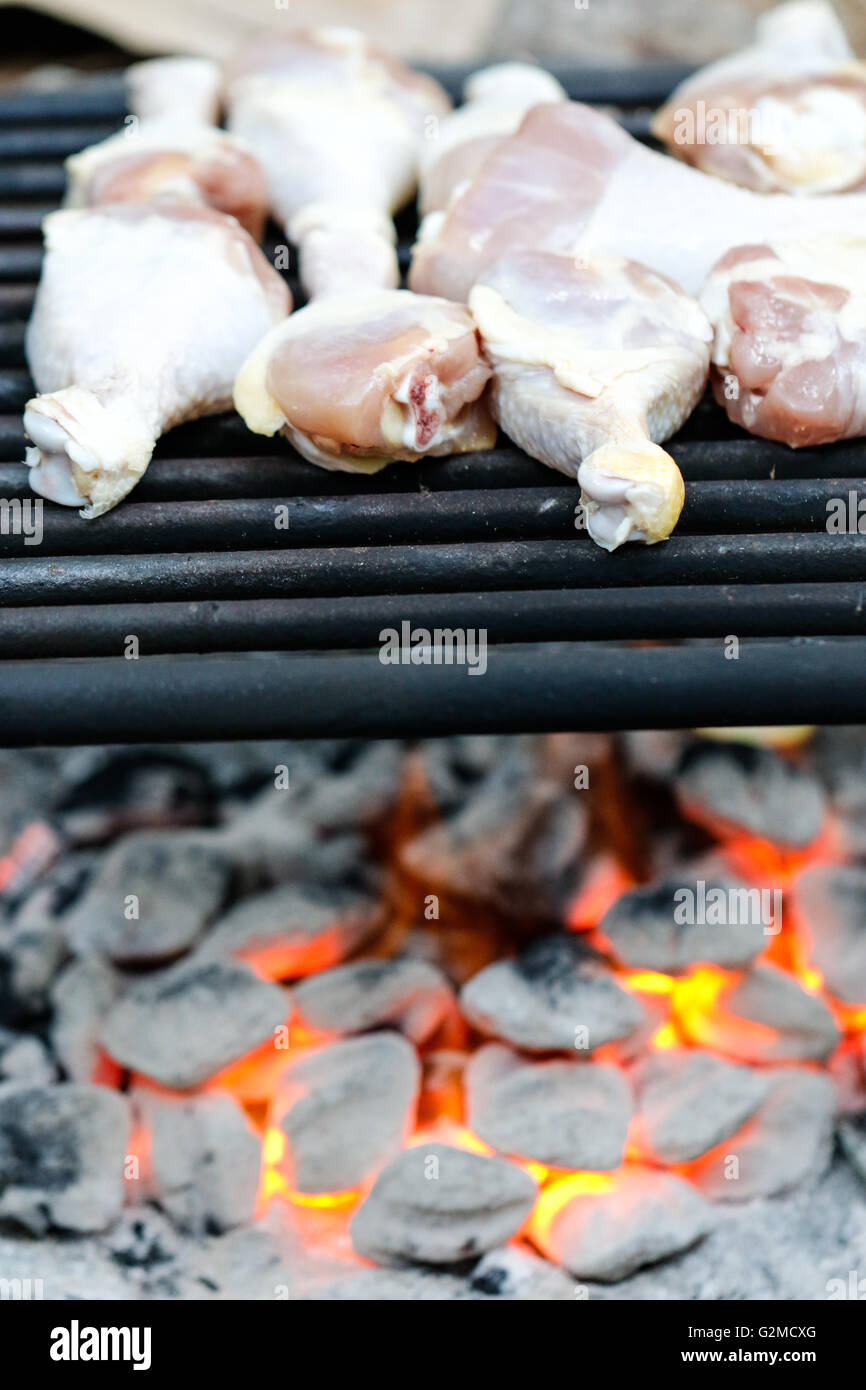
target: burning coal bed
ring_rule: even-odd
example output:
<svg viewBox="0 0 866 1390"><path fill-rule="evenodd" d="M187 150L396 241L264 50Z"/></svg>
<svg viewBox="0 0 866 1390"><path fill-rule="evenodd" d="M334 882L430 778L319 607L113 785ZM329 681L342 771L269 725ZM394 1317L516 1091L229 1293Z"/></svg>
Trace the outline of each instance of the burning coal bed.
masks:
<svg viewBox="0 0 866 1390"><path fill-rule="evenodd" d="M6 1297L337 1299L866 1298L866 1291L866 1133L866 737L858 731L803 733L778 747L683 734L448 739L417 744L347 742L5 753L0 761L0 1285Z"/></svg>

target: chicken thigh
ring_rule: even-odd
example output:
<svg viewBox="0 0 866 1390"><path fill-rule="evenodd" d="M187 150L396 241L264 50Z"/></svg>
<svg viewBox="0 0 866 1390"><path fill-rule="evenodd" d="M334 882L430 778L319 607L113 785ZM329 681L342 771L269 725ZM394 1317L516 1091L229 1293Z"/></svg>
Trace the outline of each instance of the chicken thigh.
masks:
<svg viewBox="0 0 866 1390"><path fill-rule="evenodd" d="M399 280L392 215L415 191L420 150L428 128L451 108L448 97L438 84L375 49L359 32L342 29L323 29L257 45L237 60L230 71L227 90L230 128L245 139L266 170L271 209L299 250L301 280L309 295L394 287Z"/></svg>
<svg viewBox="0 0 866 1390"><path fill-rule="evenodd" d="M611 551L628 540L654 543L667 537L677 522L684 500L683 480L672 458L658 446L684 422L703 392L709 364L710 326L697 304L672 283L637 263L599 254L588 258L521 250L502 257L471 291L469 305L493 368L492 407L494 416L513 441L535 458L578 479L590 535L601 546Z"/></svg>
<svg viewBox="0 0 866 1390"><path fill-rule="evenodd" d="M126 205L52 213L45 221L46 257L26 340L27 359L39 394L27 403L23 425L34 446L27 451L31 487L49 500L82 508L82 516L95 517L117 505L144 473L160 434L175 424L230 406L233 378L246 355L271 325L283 318L291 309L288 287L237 222L209 209L180 204Z"/></svg>
<svg viewBox="0 0 866 1390"><path fill-rule="evenodd" d="M712 266L728 248L748 242L765 242L789 235L793 226L803 238L825 235L858 236L866 222L866 192L806 199L777 194L761 194L739 188L643 147L606 115L576 102L534 106L514 135L501 141L463 192L454 196L447 211L428 215L413 254L410 286L419 292L465 301L472 286L504 252L515 249L538 249L572 253L611 252L642 263L674 279L690 294L697 294Z"/></svg>
<svg viewBox="0 0 866 1390"><path fill-rule="evenodd" d="M497 433L482 395L491 373L481 354L476 329L466 307L397 290L384 290L343 300L326 298L303 308L266 335L242 367L235 386L235 406L251 430L270 436L281 430L305 458L326 468L373 473L389 462L493 447Z"/></svg>
<svg viewBox="0 0 866 1390"><path fill-rule="evenodd" d="M713 270L700 297L714 329L712 356L714 393L732 420L756 434L794 446L811 446L866 434L866 240L827 239L812 242L786 241L739 247L727 253Z"/></svg>
<svg viewBox="0 0 866 1390"><path fill-rule="evenodd" d="M758 191L817 195L866 188L866 63L855 61L843 31L831 7L820 0L793 0L758 20L756 43L745 51L700 70L678 87L653 120L653 132L677 157L712 174Z"/></svg>
<svg viewBox="0 0 866 1390"><path fill-rule="evenodd" d="M513 62L495 65L471 74L464 86L464 103L435 125L431 137L422 146L419 186L419 209L422 215L446 207L454 191L474 176L487 156L503 138L516 130L527 110L536 104L566 100L566 93L557 80L544 70L528 64Z"/></svg>

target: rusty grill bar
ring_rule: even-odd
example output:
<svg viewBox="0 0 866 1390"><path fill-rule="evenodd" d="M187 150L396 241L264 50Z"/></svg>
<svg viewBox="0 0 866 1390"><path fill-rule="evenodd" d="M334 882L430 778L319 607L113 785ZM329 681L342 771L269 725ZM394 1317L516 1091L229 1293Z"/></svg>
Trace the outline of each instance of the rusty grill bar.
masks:
<svg viewBox="0 0 866 1390"><path fill-rule="evenodd" d="M860 442L798 452L744 435L707 399L670 446L686 478L686 504L678 531L664 546L605 554L574 527L575 485L507 444L481 454L393 467L373 479L326 472L302 461L282 443L250 435L234 417L215 417L170 432L131 500L93 523L45 503L43 544L27 547L22 536L0 534L0 715L3 744L342 734L397 734L800 722L860 722L866 705L866 535L826 533L827 504L833 498L866 497L866 454ZM24 329L40 268L40 220L63 195L62 158L118 128L125 113L119 76L56 94L19 93L0 97L0 499L27 498L20 411L31 389L23 358ZM480 680L459 666L382 666L377 655L380 630L406 622L420 628L486 628L489 668ZM572 96L615 107L629 131L648 139L649 112L684 74L681 68L557 72ZM415 224L407 214L399 222L401 263L406 266ZM723 638L743 639L739 660L725 660ZM139 638L140 659L124 660L124 641L131 633ZM465 71L436 72L456 95ZM275 506L289 505L289 530L274 527Z"/></svg>

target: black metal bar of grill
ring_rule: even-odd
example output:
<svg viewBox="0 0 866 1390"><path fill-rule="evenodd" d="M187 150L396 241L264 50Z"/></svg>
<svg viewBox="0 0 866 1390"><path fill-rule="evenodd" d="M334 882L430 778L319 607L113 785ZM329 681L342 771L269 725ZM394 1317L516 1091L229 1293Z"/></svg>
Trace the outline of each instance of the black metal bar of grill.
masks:
<svg viewBox="0 0 866 1390"><path fill-rule="evenodd" d="M725 637L747 638L866 635L866 583L690 586L595 590L560 590L389 595L330 598L306 598L53 606L41 608L0 608L0 649L8 659L121 655L129 635L137 636L142 654L359 649L378 645L382 630L409 622L411 629L485 629L490 643L602 641L615 633L619 641Z"/></svg>
<svg viewBox="0 0 866 1390"><path fill-rule="evenodd" d="M614 648L583 643L504 646L488 650L486 672L473 677L467 665L383 665L377 653L295 654L193 658L183 657L6 663L2 673L4 741L8 744L68 743L72 717L76 737L87 742L133 742L158 740L343 736L430 736L466 732L536 732L566 729L677 728L700 721L720 725L777 724L781 716L798 723L863 721L866 716L866 692L860 643L744 643L738 661L726 660L720 648Z"/></svg>
<svg viewBox="0 0 866 1390"><path fill-rule="evenodd" d="M53 603L148 601L190 599L416 593L593 586L603 588L677 584L786 583L796 574L798 582L859 582L866 573L866 535L783 534L722 537L676 536L659 548L627 547L609 556L587 539L375 546L370 547L173 554L34 557L0 559L0 599L9 607Z"/></svg>
<svg viewBox="0 0 866 1390"><path fill-rule="evenodd" d="M451 541L555 539L570 536L583 529L577 488L540 488L409 492L364 496L310 497L286 494L275 498L141 503L131 502L84 526L76 512L46 505L39 524L31 507L21 509L0 500L0 556L28 555L38 543L39 555L159 554L165 552L408 544L439 544ZM828 522L837 517L843 528L862 526L866 535L866 479L688 483L677 536L828 531ZM23 518L30 534L24 534L16 519ZM32 528L39 525L38 540Z"/></svg>
<svg viewBox="0 0 866 1390"><path fill-rule="evenodd" d="M30 159L45 157L55 160L65 158L89 145L109 137L118 130L118 121L85 126L72 126L64 124L59 127L47 126L41 129L13 128L0 129L0 160Z"/></svg>
<svg viewBox="0 0 866 1390"><path fill-rule="evenodd" d="M288 493L301 495L374 494L416 490L535 487L574 489L574 480L531 459L504 440L497 449L443 459L427 459L416 465L399 463L364 479L346 473L326 472L304 461L282 440L253 435L231 417L216 417L171 431L159 445L155 459L134 492L136 501L206 500L212 498L281 497ZM866 473L866 448L861 440L817 449L794 450L765 440L740 438L735 440L672 440L667 446L688 481L707 482L773 479L780 481L798 479L857 480ZM0 498L30 496L26 471L21 465L27 443L20 417L0 419ZM238 443L246 450L242 457L229 450ZM214 449L221 444L227 446L220 457Z"/></svg>
<svg viewBox="0 0 866 1390"><path fill-rule="evenodd" d="M118 129L124 114L122 77L114 74L84 88L0 97L0 402L0 658L0 715L5 743L348 734L368 735L862 720L866 671L866 538L858 533L860 497L866 501L866 452L861 441L802 451L744 436L707 396L669 447L687 480L686 506L676 535L664 546L603 554L575 526L576 485L501 440L497 448L474 455L395 466L371 478L324 472L300 459L284 442L251 435L236 416L217 416L170 431L132 499L94 523L46 504L42 545L27 547L15 530L15 500L29 498L20 412L33 387L23 366L24 329L41 266L40 221L64 193L62 157ZM646 141L651 114L688 68L557 71L572 97L611 106L626 129ZM375 649L383 627L485 629L489 664L483 680L459 666L383 666ZM405 215L399 222L399 257L406 267L414 227ZM828 509L843 506L851 531L829 533ZM436 70L455 97L469 69ZM741 638L740 660L725 660L721 637ZM130 633L140 638L140 661L119 656Z"/></svg>

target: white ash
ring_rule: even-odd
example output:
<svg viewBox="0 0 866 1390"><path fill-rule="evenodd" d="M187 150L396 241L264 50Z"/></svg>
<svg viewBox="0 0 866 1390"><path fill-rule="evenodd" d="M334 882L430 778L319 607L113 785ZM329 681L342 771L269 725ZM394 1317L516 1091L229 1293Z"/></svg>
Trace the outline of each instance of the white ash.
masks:
<svg viewBox="0 0 866 1390"><path fill-rule="evenodd" d="M179 751L145 746L133 748L77 748L64 760L63 773L65 789L56 803L55 814L65 836L74 844L100 844L131 831L206 824L213 813L215 793L206 769L212 760L197 761Z"/></svg>
<svg viewBox="0 0 866 1390"><path fill-rule="evenodd" d="M82 1232L103 1230L117 1218L123 1202L123 1167L129 1127L129 1111L125 1099L115 1091L99 1086L58 1085L22 1086L13 1083L0 1087L0 1218L16 1222L38 1236L51 1226L67 1231Z"/></svg>
<svg viewBox="0 0 866 1390"><path fill-rule="evenodd" d="M216 922L203 948L207 954L231 954L253 961L272 978L298 977L313 973L341 962L365 942L382 924L381 906L378 900L364 891L338 885L329 886L289 882L241 900Z"/></svg>
<svg viewBox="0 0 866 1390"><path fill-rule="evenodd" d="M837 1049L826 1064L826 1070L833 1080L837 1095L837 1110L840 1115L853 1115L866 1108L866 1056L862 1047L853 1040Z"/></svg>
<svg viewBox="0 0 866 1390"><path fill-rule="evenodd" d="M51 993L53 1012L50 1034L53 1051L70 1079L82 1083L92 1081L98 1076L102 1064L101 1031L104 1019L124 991L125 983L123 976L107 962L96 956L71 961L57 978Z"/></svg>
<svg viewBox="0 0 866 1390"><path fill-rule="evenodd" d="M305 1193L326 1193L358 1188L369 1181L405 1144L414 1118L420 1079L420 1064L413 1046L396 1033L379 1033L333 1042L298 1054L283 1070L272 1107L271 1122L277 1124L288 1139L280 1167L292 1188Z"/></svg>
<svg viewBox="0 0 866 1390"><path fill-rule="evenodd" d="M43 819L51 807L57 787L57 778L53 755L43 750L34 751L0 750L0 855L7 853L18 834L32 821Z"/></svg>
<svg viewBox="0 0 866 1390"><path fill-rule="evenodd" d="M304 800L304 816L321 831L354 830L374 826L387 815L394 805L403 770L403 748L398 742L383 740L356 745L352 756L340 759L331 769L329 776L316 779L309 788Z"/></svg>
<svg viewBox="0 0 866 1390"><path fill-rule="evenodd" d="M620 962L629 969L677 973L698 962L706 962L729 968L747 965L765 949L768 940L760 914L749 910L722 914L747 919L714 923L701 919L710 916L708 911L698 912L698 903L712 900L702 895L721 893L720 903L749 903L747 887L730 878L705 880L676 874L649 886L632 889L620 896L606 911L598 927ZM691 904L696 904L694 913L687 912ZM693 915L696 920L680 920Z"/></svg>
<svg viewBox="0 0 866 1390"><path fill-rule="evenodd" d="M712 1041L714 1049L735 1060L760 1064L784 1061L822 1061L828 1058L839 1041L839 1032L829 1008L820 996L808 993L795 977L771 965L758 964L720 993L712 1018ZM742 1027L743 1023L758 1024L757 1028Z"/></svg>
<svg viewBox="0 0 866 1390"><path fill-rule="evenodd" d="M441 971L424 961L406 958L364 960L322 971L306 978L293 991L296 1013L293 1021L312 1031L339 1034L361 1033L385 1024L393 1025L419 1046L440 1026L455 1004L453 992Z"/></svg>
<svg viewBox="0 0 866 1390"><path fill-rule="evenodd" d="M64 919L69 943L76 954L104 953L118 965L167 961L189 950L219 911L227 891L232 866L208 840L193 833L140 832L121 840L103 857L93 881Z"/></svg>
<svg viewBox="0 0 866 1390"><path fill-rule="evenodd" d="M522 1245L510 1244L496 1249L483 1256L468 1275L461 1275L433 1267L368 1269L343 1277L320 1292L318 1298L328 1301L562 1301L574 1299L576 1287L571 1277Z"/></svg>
<svg viewBox="0 0 866 1390"><path fill-rule="evenodd" d="M770 1092L769 1078L750 1067L737 1065L713 1054L695 1049L653 1053L631 1070L637 1096L636 1137L648 1157L665 1164L680 1164L696 1159L735 1133L757 1110Z"/></svg>
<svg viewBox="0 0 866 1390"><path fill-rule="evenodd" d="M256 892L287 880L318 883L342 882L366 872L375 877L368 859L365 839L355 831L323 835L303 813L305 799L298 791L278 790L271 787L250 802L242 805L235 816L218 831L210 833L214 841L230 860L239 890L244 894Z"/></svg>
<svg viewBox="0 0 866 1390"><path fill-rule="evenodd" d="M503 1159L476 1154L439 1143L422 1144L399 1153L382 1172L351 1220L352 1245L359 1254L382 1264L420 1263L450 1265L493 1249L515 1234L529 1215L537 1194L536 1184L525 1171Z"/></svg>
<svg viewBox="0 0 866 1390"><path fill-rule="evenodd" d="M14 1021L41 1015L45 1010L51 985L66 954L66 937L63 920L58 911L59 903L86 870L85 856L69 855L37 885L11 916L0 923L0 1013Z"/></svg>
<svg viewBox="0 0 866 1390"><path fill-rule="evenodd" d="M866 1109L841 1118L838 1127L838 1136L842 1150L855 1172L866 1184Z"/></svg>
<svg viewBox="0 0 866 1390"><path fill-rule="evenodd" d="M562 1270L542 1259L524 1245L508 1244L487 1253L477 1264L467 1280L473 1295L515 1301L562 1301L575 1298L574 1281Z"/></svg>
<svg viewBox="0 0 866 1390"><path fill-rule="evenodd" d="M362 1268L339 1228L315 1238L306 1222L311 1213L278 1202L258 1221L218 1237L184 1237L156 1210L129 1208L107 1234L83 1237L46 1235L39 1241L0 1230L0 1268L7 1279L42 1279L44 1298L75 1300L320 1300L481 1300L497 1296L473 1291L472 1283L489 1258L495 1271L503 1259L524 1254L524 1246L499 1247L466 1274L422 1268ZM715 1207L715 1228L692 1249L610 1285L591 1281L572 1286L571 1296L590 1300L817 1301L849 1296L849 1271L866 1269L866 1186L841 1159L820 1182L805 1185L788 1195ZM569 1276L548 1264L551 1276L571 1282ZM522 1289L514 1298L536 1297Z"/></svg>
<svg viewBox="0 0 866 1390"><path fill-rule="evenodd" d="M475 789L481 779L491 771L496 762L506 755L512 742L507 736L493 737L467 735L448 738L425 740L409 753L407 760L407 777L416 773L421 782L420 793L438 816L453 814Z"/></svg>
<svg viewBox="0 0 866 1390"><path fill-rule="evenodd" d="M790 1194L716 1207L716 1226L700 1244L676 1258L637 1273L614 1286L588 1285L589 1299L731 1302L746 1300L768 1300L782 1303L850 1298L850 1270L866 1271L866 1204L863 1185L841 1161L819 1181L808 1182Z"/></svg>
<svg viewBox="0 0 866 1390"><path fill-rule="evenodd" d="M408 871L431 890L485 903L508 918L519 917L551 922L561 920L576 881L586 834L586 810L572 789L569 793L539 766L538 751L531 741L518 741L477 786L455 814L433 824L409 841L401 850L401 862Z"/></svg>
<svg viewBox="0 0 866 1390"><path fill-rule="evenodd" d="M866 853L866 744L861 727L843 727L829 727L818 730L810 750L811 756L828 789L832 811L839 824L845 846L851 854L861 857Z"/></svg>
<svg viewBox="0 0 866 1390"><path fill-rule="evenodd" d="M502 1045L489 1044L472 1055L464 1074L468 1124L490 1147L553 1167L575 1170L607 1170L617 1167L622 1160L632 1108L632 1097L628 1083L619 1067L583 1061L529 1061Z"/></svg>
<svg viewBox="0 0 866 1390"><path fill-rule="evenodd" d="M542 1252L581 1279L608 1281L620 1280L638 1269L688 1249L711 1230L715 1220L712 1209L683 1179L657 1170L629 1164L612 1179L610 1188L599 1190L580 1190L562 1205L549 1223L533 1221L532 1236Z"/></svg>
<svg viewBox="0 0 866 1390"><path fill-rule="evenodd" d="M691 745L684 754L676 775L675 788L682 809L687 816L721 835L743 831L792 848L804 848L815 839L822 828L827 808L826 795L818 779L804 768L797 767L769 749L747 744L702 742Z"/></svg>
<svg viewBox="0 0 866 1390"><path fill-rule="evenodd" d="M216 1234L253 1220L261 1167L261 1144L243 1111L230 1095L215 1093L184 1098L138 1086L130 1096L134 1114L148 1135L146 1171L141 1174L142 1194L157 1202L182 1231Z"/></svg>
<svg viewBox="0 0 866 1390"><path fill-rule="evenodd" d="M574 935L564 933L537 940L516 959L498 960L471 978L461 991L460 1002L464 1015L478 1030L530 1051L562 1050L591 1052L608 1043L625 1037L642 1023L643 1009L635 997L623 990L601 956Z"/></svg>
<svg viewBox="0 0 866 1390"><path fill-rule="evenodd" d="M123 1066L170 1087L184 1090L208 1080L228 1065L274 1037L276 1030L287 1023L290 1004L286 993L279 986L262 980L243 963L195 957L152 975L128 991L109 1011L101 1028L101 1042L111 1057Z"/></svg>
<svg viewBox="0 0 866 1390"><path fill-rule="evenodd" d="M821 972L828 992L845 1004L866 1003L866 866L858 864L846 865L828 865L810 867L799 876L793 888L792 901L796 920L805 932L810 963Z"/></svg>
<svg viewBox="0 0 866 1390"><path fill-rule="evenodd" d="M652 780L669 783L675 775L688 739L681 731L658 730L625 732L620 738L626 767L633 773Z"/></svg>
<svg viewBox="0 0 866 1390"><path fill-rule="evenodd" d="M0 1084L12 1082L34 1086L49 1084L56 1079L56 1068L48 1050L40 1038L32 1034L20 1034L0 1027Z"/></svg>
<svg viewBox="0 0 866 1390"><path fill-rule="evenodd" d="M802 1068L784 1068L771 1073L769 1095L749 1122L723 1146L723 1150L698 1163L689 1178L703 1194L714 1201L741 1201L784 1193L820 1174L827 1168L832 1152L835 1093L832 1082L825 1074Z"/></svg>

